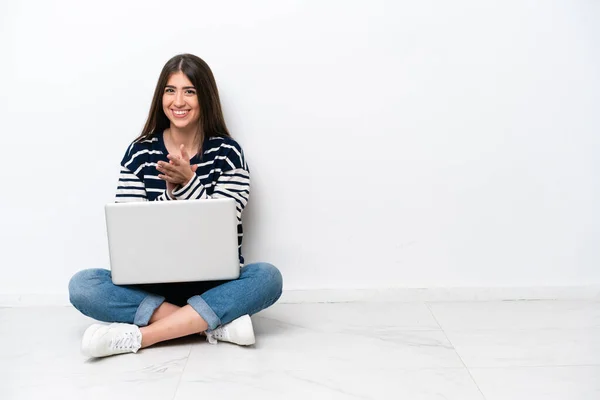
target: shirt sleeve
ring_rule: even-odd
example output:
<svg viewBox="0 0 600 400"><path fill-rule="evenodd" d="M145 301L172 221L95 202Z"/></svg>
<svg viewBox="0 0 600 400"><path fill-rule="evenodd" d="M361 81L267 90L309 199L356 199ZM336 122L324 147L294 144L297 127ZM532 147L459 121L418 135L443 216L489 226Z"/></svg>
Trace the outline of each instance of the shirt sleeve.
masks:
<svg viewBox="0 0 600 400"><path fill-rule="evenodd" d="M148 159L148 155L154 151L144 147L134 141L127 150L121 162L120 174L116 193L115 202L120 203L147 201L149 200L146 188L144 183L140 176L143 175L144 168L157 165ZM165 189L159 195L153 198L153 201L161 201L174 200Z"/></svg>
<svg viewBox="0 0 600 400"><path fill-rule="evenodd" d="M176 200L187 200L217 198L231 198L235 200L238 220L241 222L241 215L249 199L250 185L250 179L249 170L242 149L236 146L224 144L222 147L222 155L216 156L211 173L214 173L214 187L211 195L208 194L207 187L201 183L200 177L196 174L187 184L173 191L173 195Z"/></svg>
<svg viewBox="0 0 600 400"><path fill-rule="evenodd" d="M141 179L126 167L121 166L121 169L116 193L115 202L120 203L133 202L148 201L147 193L144 184ZM165 190L152 201L160 201L175 200L169 196L168 192Z"/></svg>

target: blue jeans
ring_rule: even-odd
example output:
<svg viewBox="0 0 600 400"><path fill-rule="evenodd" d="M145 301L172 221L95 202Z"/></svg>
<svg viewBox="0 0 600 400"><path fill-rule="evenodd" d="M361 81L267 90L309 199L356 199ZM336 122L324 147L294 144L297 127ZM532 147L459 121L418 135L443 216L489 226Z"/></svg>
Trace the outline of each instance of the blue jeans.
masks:
<svg viewBox="0 0 600 400"><path fill-rule="evenodd" d="M280 297L282 290L282 276L277 268L267 263L256 263L242 267L239 279L228 281L195 282L118 286L113 284L110 271L103 269L89 269L80 271L73 276L69 283L70 300L74 307L87 316L105 322L120 322L134 324L141 327L147 325L156 309L165 301L180 306L188 304L207 322L210 331L246 314L252 315L274 304Z"/></svg>

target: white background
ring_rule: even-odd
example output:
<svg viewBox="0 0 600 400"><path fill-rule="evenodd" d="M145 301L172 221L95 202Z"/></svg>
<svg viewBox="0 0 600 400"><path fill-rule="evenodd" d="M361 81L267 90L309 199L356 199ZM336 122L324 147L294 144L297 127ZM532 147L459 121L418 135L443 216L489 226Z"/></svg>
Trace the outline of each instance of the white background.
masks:
<svg viewBox="0 0 600 400"><path fill-rule="evenodd" d="M66 295L67 281L76 270L109 266L102 205L113 200L121 156L143 126L159 72L166 61L175 54L190 51L211 65L219 86L229 129L246 151L252 174L252 195L246 214L244 251L247 261L271 261L283 271L286 289L539 286L600 285L600 156L600 3L593 1L284 1L40 1L6 1L0 4L2 175L0 243L0 294L11 295L38 293ZM159 246L163 232L148 232L149 243Z"/></svg>

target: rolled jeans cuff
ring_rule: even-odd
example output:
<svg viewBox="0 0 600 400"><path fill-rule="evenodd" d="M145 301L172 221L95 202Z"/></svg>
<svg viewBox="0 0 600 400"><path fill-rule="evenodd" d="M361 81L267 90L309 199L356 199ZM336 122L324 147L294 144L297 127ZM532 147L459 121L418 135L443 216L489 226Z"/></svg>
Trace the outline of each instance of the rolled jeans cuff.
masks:
<svg viewBox="0 0 600 400"><path fill-rule="evenodd" d="M153 295L155 294L150 294L146 296L139 306L136 312L134 319L134 324L141 327L143 326L147 326L152 316L155 311L165 300L164 296Z"/></svg>
<svg viewBox="0 0 600 400"><path fill-rule="evenodd" d="M221 321L219 317L215 313L212 309L200 295L196 295L188 299L187 303L202 317L209 327L208 331L214 330L221 325Z"/></svg>

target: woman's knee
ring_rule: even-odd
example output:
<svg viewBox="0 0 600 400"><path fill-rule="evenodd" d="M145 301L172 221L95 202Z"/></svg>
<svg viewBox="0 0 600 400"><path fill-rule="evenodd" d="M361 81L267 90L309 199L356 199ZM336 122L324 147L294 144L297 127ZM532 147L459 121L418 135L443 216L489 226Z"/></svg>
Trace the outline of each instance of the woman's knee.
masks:
<svg viewBox="0 0 600 400"><path fill-rule="evenodd" d="M283 280L281 272L272 264L262 262L264 263L257 263L248 265L249 271L257 280L261 282L263 287L266 287L271 295L277 299L281 296L283 284Z"/></svg>
<svg viewBox="0 0 600 400"><path fill-rule="evenodd" d="M101 283L111 279L110 271L102 269L88 269L77 272L71 279L68 286L70 303L78 309L87 308L86 304L94 298L94 291Z"/></svg>

